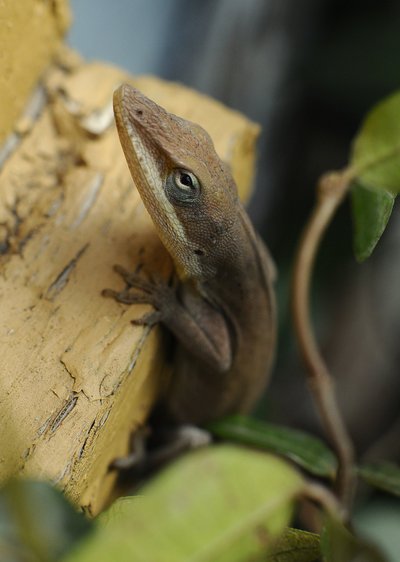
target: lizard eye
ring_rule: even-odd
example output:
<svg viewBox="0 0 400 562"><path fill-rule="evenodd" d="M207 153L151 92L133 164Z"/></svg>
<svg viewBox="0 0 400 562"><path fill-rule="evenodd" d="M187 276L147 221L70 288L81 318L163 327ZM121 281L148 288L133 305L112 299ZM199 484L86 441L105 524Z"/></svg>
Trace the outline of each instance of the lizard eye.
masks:
<svg viewBox="0 0 400 562"><path fill-rule="evenodd" d="M201 187L198 178L191 172L187 170L178 168L172 171L167 178L166 181L165 187L167 195L173 202L184 204L194 202L199 196Z"/></svg>

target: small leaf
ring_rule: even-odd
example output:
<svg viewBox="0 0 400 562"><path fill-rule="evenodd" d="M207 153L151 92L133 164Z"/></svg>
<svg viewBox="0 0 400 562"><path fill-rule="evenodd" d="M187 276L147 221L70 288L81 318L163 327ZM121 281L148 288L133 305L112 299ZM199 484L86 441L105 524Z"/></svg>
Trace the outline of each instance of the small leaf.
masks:
<svg viewBox="0 0 400 562"><path fill-rule="evenodd" d="M388 562L383 555L375 546L366 542L352 534L345 528L341 522L328 516L321 536L321 548L324 558L324 562Z"/></svg>
<svg viewBox="0 0 400 562"><path fill-rule="evenodd" d="M273 545L266 559L263 560L266 562L317 562L320 558L321 554L320 547L320 539L319 535L312 533L296 529L288 528L283 534Z"/></svg>
<svg viewBox="0 0 400 562"><path fill-rule="evenodd" d="M333 454L324 443L315 437L301 431L271 424L253 418L242 416L232 416L210 424L207 427L213 434L221 438L271 451L290 459L306 470L315 475L333 478L336 470L337 462Z"/></svg>
<svg viewBox="0 0 400 562"><path fill-rule="evenodd" d="M237 562L249 559L256 560L270 548L274 541L283 531L290 519L295 498L304 488L303 479L294 469L278 458L257 452L230 446L217 446L199 450L186 456L169 467L142 489L140 497L131 497L116 502L105 516L100 518L98 532L92 535L73 553L67 558L67 562L103 562L113 560L120 562L214 562Z"/></svg>
<svg viewBox="0 0 400 562"><path fill-rule="evenodd" d="M357 261L362 261L370 256L384 231L392 211L395 196L400 192L400 91L376 105L369 113L363 123L353 143L350 165L354 175L352 194L352 209L354 228L354 248Z"/></svg>
<svg viewBox="0 0 400 562"><path fill-rule="evenodd" d="M354 224L354 250L357 260L361 262L368 258L372 253L385 229L391 214L394 202L394 196L390 193L384 190L376 191L364 186L360 183L354 183L351 192L353 222Z"/></svg>
<svg viewBox="0 0 400 562"><path fill-rule="evenodd" d="M383 462L371 463L360 466L358 470L361 477L370 485L394 495L400 497L400 467L392 463L381 461Z"/></svg>
<svg viewBox="0 0 400 562"><path fill-rule="evenodd" d="M70 549L72 545L91 529L92 524L76 511L67 501L64 496L48 483L16 480L8 483L0 492L0 560L16 562L26 561L33 562L44 562L56 560Z"/></svg>

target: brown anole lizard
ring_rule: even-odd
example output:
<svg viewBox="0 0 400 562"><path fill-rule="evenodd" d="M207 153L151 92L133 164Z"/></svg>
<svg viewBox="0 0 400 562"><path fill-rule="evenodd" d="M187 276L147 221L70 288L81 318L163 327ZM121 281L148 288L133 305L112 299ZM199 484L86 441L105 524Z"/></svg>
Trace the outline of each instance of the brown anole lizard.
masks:
<svg viewBox="0 0 400 562"><path fill-rule="evenodd" d="M256 234L238 197L236 185L227 166L221 161L207 132L199 126L169 113L129 85L123 85L114 93L114 113L121 143L133 180L152 219L159 236L172 258L176 269L177 283L172 287L165 281L146 280L141 274L130 274L121 268L117 269L131 288L119 293L107 290L107 294L127 303L144 302L153 304L155 311L136 322L149 325L160 322L172 333L176 341L173 376L163 403L169 416L174 422L200 424L233 413L245 413L252 407L267 383L275 344L276 320L273 288L274 266L264 245Z"/></svg>

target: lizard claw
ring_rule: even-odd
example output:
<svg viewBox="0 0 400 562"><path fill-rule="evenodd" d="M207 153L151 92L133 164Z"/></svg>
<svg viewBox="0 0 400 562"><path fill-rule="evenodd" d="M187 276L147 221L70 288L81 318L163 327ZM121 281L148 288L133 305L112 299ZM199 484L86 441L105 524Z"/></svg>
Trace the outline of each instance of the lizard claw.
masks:
<svg viewBox="0 0 400 562"><path fill-rule="evenodd" d="M153 300L152 300L150 295L130 292L129 290L125 290L118 292L111 289L104 289L101 294L106 297L113 298L117 301L126 304L153 304Z"/></svg>
<svg viewBox="0 0 400 562"><path fill-rule="evenodd" d="M137 430L132 439L131 448L131 452L127 456L115 458L110 465L109 469L123 470L137 468L144 464L147 456L146 447L146 441L149 437L150 431L149 427L144 427Z"/></svg>
<svg viewBox="0 0 400 562"><path fill-rule="evenodd" d="M114 264L113 269L115 272L125 279L128 278L131 274L129 271L122 266L118 264Z"/></svg>
<svg viewBox="0 0 400 562"><path fill-rule="evenodd" d="M119 293L116 291L108 288L101 290L101 295L104 297L108 298L112 298L117 299Z"/></svg>
<svg viewBox="0 0 400 562"><path fill-rule="evenodd" d="M160 322L162 318L162 314L160 311L156 310L156 311L151 312L139 318L131 320L132 325L142 325L151 327Z"/></svg>
<svg viewBox="0 0 400 562"><path fill-rule="evenodd" d="M120 265L116 264L113 268L116 273L121 276L128 286L129 287L136 288L148 293L152 292L153 286L157 283L154 283L151 276L148 281L142 277L144 276L138 274L134 272L130 272Z"/></svg>

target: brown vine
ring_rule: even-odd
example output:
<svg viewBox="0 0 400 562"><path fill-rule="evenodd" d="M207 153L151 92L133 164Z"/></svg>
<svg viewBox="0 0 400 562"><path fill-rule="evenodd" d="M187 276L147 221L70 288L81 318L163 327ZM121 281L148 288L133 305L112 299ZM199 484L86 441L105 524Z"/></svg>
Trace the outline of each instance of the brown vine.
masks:
<svg viewBox="0 0 400 562"><path fill-rule="evenodd" d="M296 256L293 279L292 301L295 330L302 355L307 368L308 381L312 395L328 437L337 454L339 463L336 481L337 492L346 518L350 509L354 493L355 476L354 465L354 449L353 444L342 417L336 398L333 379L319 350L316 340L310 316L310 306L309 302L310 286L315 258L322 238L336 211L349 189L352 179L352 171L346 168L345 171L328 173L319 179L316 204L303 233Z"/></svg>

